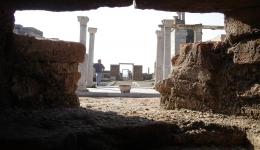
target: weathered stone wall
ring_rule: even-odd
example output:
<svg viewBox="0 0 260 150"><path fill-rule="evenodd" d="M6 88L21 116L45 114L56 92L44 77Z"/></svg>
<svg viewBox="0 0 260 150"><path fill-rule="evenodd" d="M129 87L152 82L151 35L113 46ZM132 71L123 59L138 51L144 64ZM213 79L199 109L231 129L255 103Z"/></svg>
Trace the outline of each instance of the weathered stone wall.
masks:
<svg viewBox="0 0 260 150"><path fill-rule="evenodd" d="M45 40L37 40L32 37L13 35L14 20L13 9L4 9L0 11L0 79L0 107L12 107L37 108L61 107L65 106L70 107L79 106L78 98L75 94L75 90L77 86L77 82L80 76L78 72L78 63L83 61L85 52L85 49L83 45L77 43Z"/></svg>
<svg viewBox="0 0 260 150"><path fill-rule="evenodd" d="M180 108L185 108L203 111L204 110L211 110L214 112L230 114L245 114L256 118L260 118L260 34L260 26L259 22L260 14L258 13L259 7L259 2L251 1L245 5L240 5L240 3L233 3L233 6L229 5L231 1L227 2L221 1L223 2L211 4L214 5L221 5L225 3L227 5L220 8L225 14L225 29L227 34L225 42L213 43L200 43L184 45L181 50L181 54L172 59L173 67L172 77L163 81L156 85L157 90L161 92L161 105L165 108L169 109ZM205 4L204 8L207 8L210 4ZM157 6L162 8L166 8L169 6ZM203 9L198 7L194 9ZM226 9L230 6L230 10ZM234 9L237 7L241 7L238 9Z"/></svg>
<svg viewBox="0 0 260 150"><path fill-rule="evenodd" d="M20 35L15 35L15 51L16 59L14 65L14 67L11 91L17 100L15 105L18 106L33 108L58 107L66 106L67 107L79 106L78 98L75 93L77 87L77 83L80 77L80 73L78 71L78 63L84 60L85 49L83 45L78 43L59 41L42 40L38 40L33 37L22 36Z"/></svg>
<svg viewBox="0 0 260 150"><path fill-rule="evenodd" d="M234 57L233 56L234 62L234 63L241 64L260 64L260 28L255 28L251 26L233 18L226 15L225 20L225 27L227 34L227 39L230 45L231 45L228 51L229 53L233 53Z"/></svg>
<svg viewBox="0 0 260 150"><path fill-rule="evenodd" d="M163 81L156 85L156 89L161 93L161 106L167 109L186 108L195 110L206 111L211 110L214 112L229 114L248 114L254 117L260 117L260 66L257 61L252 62L250 57L250 63L242 64L236 62L238 61L233 61L233 57L236 58L236 56L232 54L228 54L229 44L218 42L220 43L200 43L183 45L180 55L172 59L173 67L172 77ZM255 48L259 51L259 46Z"/></svg>

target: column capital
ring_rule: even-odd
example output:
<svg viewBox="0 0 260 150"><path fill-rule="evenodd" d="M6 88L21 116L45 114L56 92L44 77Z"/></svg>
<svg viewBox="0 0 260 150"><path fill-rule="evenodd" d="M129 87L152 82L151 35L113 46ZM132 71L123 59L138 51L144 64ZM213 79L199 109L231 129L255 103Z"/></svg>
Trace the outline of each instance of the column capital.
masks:
<svg viewBox="0 0 260 150"><path fill-rule="evenodd" d="M89 27L88 30L89 33L91 33L95 34L97 32L97 28Z"/></svg>
<svg viewBox="0 0 260 150"><path fill-rule="evenodd" d="M87 24L89 20L90 19L86 16L77 16L78 20L80 23L80 25L87 25Z"/></svg>
<svg viewBox="0 0 260 150"><path fill-rule="evenodd" d="M163 27L171 27L175 22L175 20L171 19L165 19L161 21L163 22L161 23L165 26Z"/></svg>

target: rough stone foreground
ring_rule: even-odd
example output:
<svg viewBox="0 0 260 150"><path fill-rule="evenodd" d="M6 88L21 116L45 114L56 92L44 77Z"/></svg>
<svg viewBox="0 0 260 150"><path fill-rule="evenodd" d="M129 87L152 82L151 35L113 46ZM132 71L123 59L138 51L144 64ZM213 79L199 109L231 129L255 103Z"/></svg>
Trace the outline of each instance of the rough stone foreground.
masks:
<svg viewBox="0 0 260 150"><path fill-rule="evenodd" d="M193 111L184 109L176 110L165 110L160 108L159 103L159 98L100 98L87 98L80 98L82 108L51 109L30 111L16 110L8 110L0 112L0 146L12 149L18 148L21 149L37 149L41 150L46 149L92 149L124 150L131 149L157 149L161 150L184 149L237 149L260 149L260 121L243 117L221 115L204 112Z"/></svg>

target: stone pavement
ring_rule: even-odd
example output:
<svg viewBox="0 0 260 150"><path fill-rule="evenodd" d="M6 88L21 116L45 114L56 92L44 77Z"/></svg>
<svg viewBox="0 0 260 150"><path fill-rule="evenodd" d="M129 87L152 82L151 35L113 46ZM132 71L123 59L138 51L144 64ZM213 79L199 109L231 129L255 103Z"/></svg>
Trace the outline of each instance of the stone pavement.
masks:
<svg viewBox="0 0 260 150"><path fill-rule="evenodd" d="M96 88L88 88L88 91L78 91L76 92L78 96L83 97L120 97L132 97L136 98L151 97L160 97L160 96L159 92L155 91L152 87L132 87L130 93L121 93L119 87L117 86L99 86Z"/></svg>

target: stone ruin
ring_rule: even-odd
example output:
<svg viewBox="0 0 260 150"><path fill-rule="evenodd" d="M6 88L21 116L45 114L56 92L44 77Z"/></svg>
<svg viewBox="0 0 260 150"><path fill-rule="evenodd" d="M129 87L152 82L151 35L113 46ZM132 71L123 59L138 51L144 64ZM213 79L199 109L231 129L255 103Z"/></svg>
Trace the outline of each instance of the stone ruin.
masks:
<svg viewBox="0 0 260 150"><path fill-rule="evenodd" d="M187 44L182 46L180 54L172 59L173 70L171 77L156 84L156 88L161 94L161 106L167 109L184 108L203 111L212 111L216 113L235 114L244 114L258 118L259 118L260 87L259 80L260 73L259 72L260 67L258 64L238 63L234 62L235 56L229 52L230 48L224 43L215 43L207 42L209 43ZM254 43L252 47L258 47Z"/></svg>
<svg viewBox="0 0 260 150"><path fill-rule="evenodd" d="M17 58L13 67L14 71L14 75L12 81L11 92L15 95L17 100L15 103L15 105L27 107L31 108L48 107L62 107L64 106L75 107L79 106L78 98L75 92L77 88L77 83L80 77L80 73L78 71L78 64L84 60L85 48L84 46L78 43L58 41L44 40L37 40L33 37L24 36L18 35L14 35L15 51L15 58Z"/></svg>
<svg viewBox="0 0 260 150"><path fill-rule="evenodd" d="M15 24L14 31L15 34L24 35L26 35L38 38L44 38L43 36L43 32L33 27L23 27L23 26L19 24Z"/></svg>
<svg viewBox="0 0 260 150"><path fill-rule="evenodd" d="M172 65L173 67L171 77L157 83L156 88L161 94L161 104L165 109L185 108L203 111L212 111L217 113L234 114L242 114L251 116L256 118L260 118L260 53L259 35L260 31L230 17L226 16L225 19L225 28L228 36L224 42L202 42L194 44L184 44L181 48L180 54L172 58Z"/></svg>
<svg viewBox="0 0 260 150"><path fill-rule="evenodd" d="M220 112L241 112L245 106L251 105L258 108L259 98L259 58L259 17L257 9L259 2L254 0L247 1L246 4L242 3L222 2L218 3L205 1L203 6L190 0L183 2L176 1L172 2L161 2L151 1L147 2L136 0L135 3L137 8L152 8L160 10L206 12L213 11L224 12L225 16L225 29L227 33L226 42L217 44L211 43L202 43L184 46L180 55L173 59L173 77L161 82L174 85L165 87L172 90L163 91L163 84L157 85L157 89L162 93L163 97L169 97L162 100L162 104L172 109L176 104L179 107L186 107L185 103L191 102L195 104L191 106L187 105L187 108L192 108L198 110L212 108L213 111ZM21 1L12 0L1 5L0 21L1 33L0 37L1 41L0 47L1 67L0 75L2 80L0 84L1 98L1 106L16 106L21 103L20 99L29 99L35 99L35 103L42 103L41 97L49 97L54 99L60 95L67 94L77 99L75 94L72 94L79 75L76 71L73 72L65 66L74 67L79 63L83 61L84 47L79 44L44 40L37 40L32 38L17 36L13 34L14 22L14 10L19 9L25 9L70 10L96 8L102 6L122 6L129 5L133 2L126 0L114 3L113 1L104 3L80 1L72 7L65 7L71 4L70 0L66 1L62 4L45 1L40 1L37 5L33 2L29 1L19 2ZM45 96L35 96L37 92L43 89L50 89L53 87L65 90L59 93L51 94L48 91ZM46 71L34 69L37 65L50 70L46 75ZM20 40L26 40L29 46L23 45L24 49L20 49L24 43L19 43ZM51 47L42 50L41 44ZM184 91L179 85L188 86ZM21 90L18 89L22 87L28 87ZM74 101L72 107L78 102ZM38 53L39 57L33 55ZM27 80L20 80L25 77ZM61 70L63 66L66 70ZM52 81L50 84L46 81ZM60 48L64 46L66 49ZM52 74L55 72L59 74Z"/></svg>
<svg viewBox="0 0 260 150"><path fill-rule="evenodd" d="M82 123L86 122L90 123L96 121L84 116L91 116L99 112L88 112L80 109L68 111L61 115L62 110L54 116L55 111L49 110L45 112L41 111L32 112L18 109L10 113L6 110L13 108L23 108L40 110L48 108L67 107L79 107L78 98L75 93L80 75L78 71L78 64L84 61L85 48L83 44L69 42L45 40L39 40L32 37L13 35L15 10L39 9L57 11L86 10L104 6L111 7L128 6L132 4L133 0L123 0L119 1L109 0L104 1L66 0L57 1L49 0L38 0L37 2L29 0L11 0L0 3L0 90L1 124L2 128L0 146L6 145L15 147L14 143L20 145L30 145L32 149L51 149L50 147L58 143L64 149L83 146L93 150L93 147L84 144L84 138L100 149L104 148L94 137L106 139L109 134L115 133L116 141L112 141L115 145L119 141L124 144L125 133L128 134L128 139L143 138L139 133L145 134L148 138L155 134L159 136L162 142L166 137L172 137L169 133L173 131L178 135L184 130L177 130L177 124L171 125L161 128L162 125L150 125L146 128L142 126L111 129L108 122L103 128L106 134L95 133L86 131L88 127ZM256 0L227 1L219 0L202 0L198 2L193 0L176 0L172 1L164 0L135 0L135 7L142 9L152 9L170 11L209 12L221 12L225 14L225 28L227 35L225 42L213 43L201 43L183 45L178 56L172 58L173 71L171 77L158 83L156 87L161 93L161 105L166 109L185 108L202 111L210 110L217 113L234 114L246 114L259 120L260 82L260 49L259 45L260 33L259 13L260 1ZM33 122L33 132L37 127L40 131L33 133L41 138L32 138L26 132L18 131L24 128L19 127L14 137L9 136L9 124L16 124L11 127L16 127L18 122L25 126ZM228 133L239 135L236 127L230 127L228 131L221 128L223 138ZM194 122L185 129L202 129L204 122ZM208 134L203 136L205 140L214 133L216 125L212 124L207 126ZM254 145L256 149L260 147L259 136L251 136L250 142ZM196 134L185 132L181 138L186 139L190 137L196 138ZM4 120L11 115L15 115L13 122ZM40 133L51 133L48 137ZM51 121L57 126L49 126ZM22 114L16 118L16 112ZM148 145L155 142L146 141ZM76 115L76 120L70 121ZM102 127L96 124L92 127ZM18 137L26 138L20 141ZM69 128L71 132L65 134ZM178 144L180 139L175 138ZM106 117L112 115L108 112ZM59 122L59 117L64 119ZM220 139L218 134L215 139ZM246 138L244 133L242 139ZM21 122L28 119L28 122Z"/></svg>

